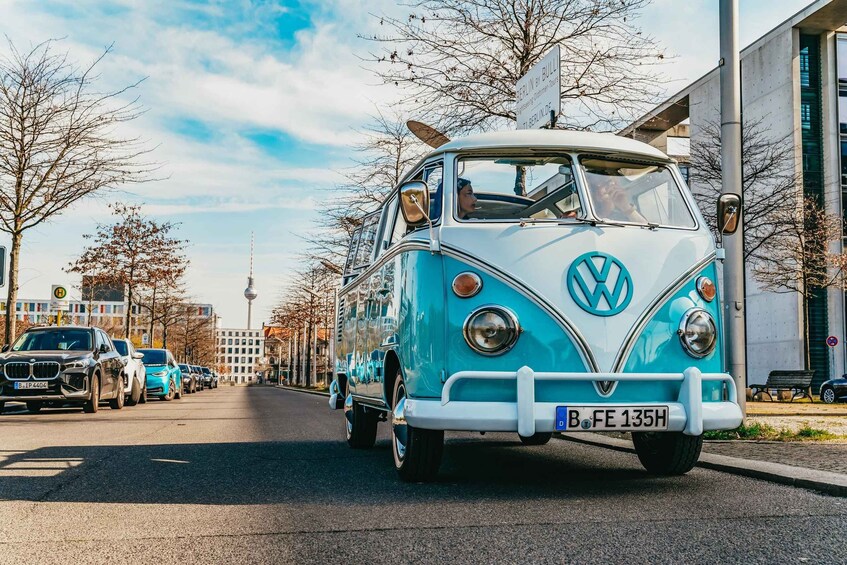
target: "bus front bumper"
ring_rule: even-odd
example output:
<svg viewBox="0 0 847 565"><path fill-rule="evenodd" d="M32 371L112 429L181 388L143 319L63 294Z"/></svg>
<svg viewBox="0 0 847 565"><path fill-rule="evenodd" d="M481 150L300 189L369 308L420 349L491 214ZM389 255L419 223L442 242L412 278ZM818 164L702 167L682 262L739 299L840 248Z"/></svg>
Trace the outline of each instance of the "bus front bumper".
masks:
<svg viewBox="0 0 847 565"><path fill-rule="evenodd" d="M538 432L555 432L556 409L568 402L535 402L535 380L592 381L676 381L682 383L676 402L626 403L604 402L602 398L590 405L606 408L668 406L668 431L682 432L687 435L697 436L708 430L734 429L742 423L742 413L738 404L736 386L731 376L725 373L703 374L694 366L681 373L537 373L528 367L523 367L515 372L490 372L464 371L452 375L444 385L441 400L406 398L402 406L395 407L393 418L422 429L465 431L492 431L515 432L527 438ZM516 380L517 402L479 402L450 400L452 385L463 379L502 380ZM720 381L726 383L726 401L702 402L702 381Z"/></svg>

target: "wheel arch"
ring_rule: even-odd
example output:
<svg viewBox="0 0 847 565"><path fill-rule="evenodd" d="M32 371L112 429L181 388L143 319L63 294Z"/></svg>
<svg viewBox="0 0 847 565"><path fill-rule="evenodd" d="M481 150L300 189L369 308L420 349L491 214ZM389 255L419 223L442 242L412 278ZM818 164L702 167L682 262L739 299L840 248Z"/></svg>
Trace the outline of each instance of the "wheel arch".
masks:
<svg viewBox="0 0 847 565"><path fill-rule="evenodd" d="M387 406L391 407L392 400L395 383L398 376L398 372L402 372L402 366L398 354L393 350L389 350L385 356L383 368L384 379L383 382L383 389L384 399Z"/></svg>

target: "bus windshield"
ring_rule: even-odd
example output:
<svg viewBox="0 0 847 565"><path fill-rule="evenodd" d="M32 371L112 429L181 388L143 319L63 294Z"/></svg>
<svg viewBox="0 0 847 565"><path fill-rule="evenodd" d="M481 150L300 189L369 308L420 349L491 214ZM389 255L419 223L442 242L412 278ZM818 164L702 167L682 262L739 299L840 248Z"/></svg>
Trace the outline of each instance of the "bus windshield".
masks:
<svg viewBox="0 0 847 565"><path fill-rule="evenodd" d="M583 208L576 187L571 160L566 156L544 157L487 157L460 159L456 187L457 215L460 220L485 220L489 219L516 220L527 218L538 220L575 219L582 215Z"/></svg>

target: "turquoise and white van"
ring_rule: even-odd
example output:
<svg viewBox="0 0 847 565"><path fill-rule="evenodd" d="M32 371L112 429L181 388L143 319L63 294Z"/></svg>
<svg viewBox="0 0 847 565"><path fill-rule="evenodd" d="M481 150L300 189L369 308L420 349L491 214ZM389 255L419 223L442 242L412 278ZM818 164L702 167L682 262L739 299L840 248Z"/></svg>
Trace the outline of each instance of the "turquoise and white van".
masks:
<svg viewBox="0 0 847 565"><path fill-rule="evenodd" d="M335 352L336 363L330 407L344 409L348 443L355 448L373 447L379 421L390 422L395 466L403 480L433 479L441 462L445 430L516 432L523 444L546 444L553 432L630 431L640 462L653 474L684 474L698 460L704 431L736 428L743 420L733 379L726 373L717 282L715 242L674 162L654 147L615 135L549 130L481 134L452 141L435 150L409 172L380 209L367 217L351 242L338 301Z"/></svg>

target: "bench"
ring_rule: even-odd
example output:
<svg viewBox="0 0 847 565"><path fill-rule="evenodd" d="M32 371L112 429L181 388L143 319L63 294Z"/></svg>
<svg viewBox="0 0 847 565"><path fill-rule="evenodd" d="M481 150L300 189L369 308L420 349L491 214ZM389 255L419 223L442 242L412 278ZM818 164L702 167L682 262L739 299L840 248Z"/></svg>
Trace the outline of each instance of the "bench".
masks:
<svg viewBox="0 0 847 565"><path fill-rule="evenodd" d="M769 373L766 384L761 384L751 385L752 396L754 400L758 394L767 394L770 400L773 401L770 390L782 391L784 390L792 392L791 402L798 397L802 398L806 397L812 400L810 393L811 387L811 383L814 373L812 370L774 370Z"/></svg>

